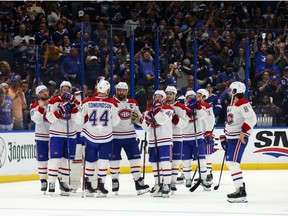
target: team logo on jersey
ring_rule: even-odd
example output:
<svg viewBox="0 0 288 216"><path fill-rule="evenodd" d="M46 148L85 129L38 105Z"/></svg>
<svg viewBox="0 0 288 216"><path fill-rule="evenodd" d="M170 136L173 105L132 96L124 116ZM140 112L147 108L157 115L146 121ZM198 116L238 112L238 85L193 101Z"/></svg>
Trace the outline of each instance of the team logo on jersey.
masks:
<svg viewBox="0 0 288 216"><path fill-rule="evenodd" d="M5 163L7 155L6 146L4 141L3 138L0 137L0 168L3 167L3 166Z"/></svg>
<svg viewBox="0 0 288 216"><path fill-rule="evenodd" d="M287 132L285 131L261 131L256 134L256 136L257 142L254 143L255 147L259 149L253 152L254 153L261 153L265 155L273 156L273 157L277 158L281 156L288 157L288 139Z"/></svg>
<svg viewBox="0 0 288 216"><path fill-rule="evenodd" d="M122 109L124 110L120 110L118 114L121 119L127 119L131 118L132 114L131 110L127 109Z"/></svg>

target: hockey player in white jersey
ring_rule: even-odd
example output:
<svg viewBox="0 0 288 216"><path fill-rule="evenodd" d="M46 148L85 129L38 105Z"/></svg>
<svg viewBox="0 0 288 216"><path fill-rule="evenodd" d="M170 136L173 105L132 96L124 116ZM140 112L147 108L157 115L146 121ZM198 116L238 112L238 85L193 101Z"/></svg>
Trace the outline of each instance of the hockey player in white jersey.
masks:
<svg viewBox="0 0 288 216"><path fill-rule="evenodd" d="M189 118L186 113L186 110L185 105L175 100L176 99L177 89L173 86L167 86L165 90L166 96L166 101L174 110L175 114L174 114L172 119L173 137L172 160L172 169L171 190L171 194L172 194L177 190L176 185L176 183L178 172L180 161L182 158L182 148L183 142L182 133L182 129L186 127L188 123L189 119Z"/></svg>
<svg viewBox="0 0 288 216"><path fill-rule="evenodd" d="M185 96L186 98L186 104L189 109L187 113L190 119L188 124L183 130L183 144L182 165L184 174L186 181L186 187L192 187L191 172L191 159L198 160L199 156L199 161L200 167L197 168L200 169L202 184L204 190L211 190L211 185L208 185L206 181L207 174L205 152L205 147L204 147L202 126L204 118L207 116L205 109L200 105L201 101L195 98L196 94L193 90L187 91ZM196 131L194 130L196 126ZM197 138L197 143L195 142ZM198 143L198 149L197 145Z"/></svg>
<svg viewBox="0 0 288 216"><path fill-rule="evenodd" d="M70 181L70 160L73 160L75 156L76 140L76 129L74 119L75 115L78 111L77 106L80 103L75 98L70 92L72 87L70 81L63 81L60 85L61 96L57 96L53 98L49 102L46 117L51 124L49 130L50 143L50 147L49 151L50 157L48 166L49 184L49 192L54 194L55 190L55 182L58 175L58 171L60 171L62 179L61 182L59 179L61 193L59 194L65 196L70 195L70 189L69 185Z"/></svg>
<svg viewBox="0 0 288 216"><path fill-rule="evenodd" d="M172 120L174 113L173 108L169 105L165 104L166 95L163 90L158 90L154 92L153 100L150 105L145 112L142 118L142 129L149 133L149 161L152 165L153 173L155 181L155 185L151 191L151 196L158 196L169 197L171 180L172 170L172 162L171 164L172 156Z"/></svg>
<svg viewBox="0 0 288 216"><path fill-rule="evenodd" d="M205 101L209 96L209 92L205 89L201 89L197 90L197 98L201 100L201 104L200 104L205 110L207 115L206 116L203 121L203 129L205 149L206 155L207 175L207 179L206 179L208 184L212 184L213 179L212 170L212 163L211 156L213 152L214 142L214 137L213 133L214 127L215 117L213 112L213 108L210 104L205 102Z"/></svg>
<svg viewBox="0 0 288 216"><path fill-rule="evenodd" d="M48 148L49 138L49 130L50 124L47 119L46 116L46 111L49 100L49 92L46 86L44 85L40 85L36 87L36 94L39 100L33 103L30 107L30 113L31 119L35 124L35 136L37 155L38 171L41 183L41 190L45 194L47 190L47 170L49 157L48 156L49 146Z"/></svg>
<svg viewBox="0 0 288 216"><path fill-rule="evenodd" d="M254 127L257 121L256 115L248 100L244 96L246 90L246 86L240 82L234 82L230 84L230 90L229 94L231 97L231 104L227 108L227 121L225 125L225 134L227 138L226 163L231 173L231 176L235 186L236 192L227 195L228 201L231 202L247 202L246 196L247 197L242 171L240 167L241 160L246 147L248 143L248 138L251 134Z"/></svg>
<svg viewBox="0 0 288 216"><path fill-rule="evenodd" d="M93 196L96 191L98 192L98 197L106 197L108 193L104 186L107 174L108 165L111 158L113 143L113 127L116 127L120 123L120 118L118 115L118 109L116 101L112 98L107 98L110 90L110 83L105 80L101 80L97 86L97 91L98 95L95 97L85 99L81 107L81 111L76 116L76 120L79 125L83 124L85 119L85 123L81 134L86 138L86 147L85 151L86 159L85 173L86 181L86 196ZM97 161L98 181L97 188L93 188L91 182L95 173L95 167Z"/></svg>
<svg viewBox="0 0 288 216"><path fill-rule="evenodd" d="M135 183L135 187L138 195L149 192L149 185L144 185L144 180L141 176L141 160L140 153L137 140L136 139L136 133L132 119L132 115L139 117L134 121L139 123L139 120L142 115L139 109L138 103L136 100L127 98L128 90L128 86L126 82L119 82L115 87L116 92L115 97L116 102L118 106L120 122L117 126L113 128L114 141L113 146L112 158L110 164L110 170L112 181L112 191L117 194L119 189L120 159L121 161L121 151L123 148L130 163L131 171Z"/></svg>

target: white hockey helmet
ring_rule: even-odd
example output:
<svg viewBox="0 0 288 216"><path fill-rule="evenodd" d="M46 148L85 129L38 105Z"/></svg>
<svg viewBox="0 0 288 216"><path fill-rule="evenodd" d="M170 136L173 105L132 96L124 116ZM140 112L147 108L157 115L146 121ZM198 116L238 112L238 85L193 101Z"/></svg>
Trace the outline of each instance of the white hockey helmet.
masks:
<svg viewBox="0 0 288 216"><path fill-rule="evenodd" d="M157 95L158 94L162 96L163 100L167 99L166 98L166 93L162 90L156 90L153 96Z"/></svg>
<svg viewBox="0 0 288 216"><path fill-rule="evenodd" d="M97 85L97 92L100 93L104 93L108 94L110 89L110 83L108 81L104 80L100 80L98 84Z"/></svg>
<svg viewBox="0 0 288 216"><path fill-rule="evenodd" d="M196 93L192 90L188 91L187 91L185 95L185 99L186 98L190 96L196 96Z"/></svg>
<svg viewBox="0 0 288 216"><path fill-rule="evenodd" d="M72 86L70 82L68 81L63 81L60 85L60 89L61 91L62 87L66 86L70 88L71 90L72 88Z"/></svg>
<svg viewBox="0 0 288 216"><path fill-rule="evenodd" d="M177 90L175 86L167 86L165 90L165 92L171 92L175 94L176 95L177 94Z"/></svg>
<svg viewBox="0 0 288 216"><path fill-rule="evenodd" d="M209 96L209 92L205 89L199 89L198 91L197 89L197 94L201 94L201 98L204 99L203 97L205 96L205 101Z"/></svg>
<svg viewBox="0 0 288 216"><path fill-rule="evenodd" d="M128 90L128 86L126 82L119 82L115 87L115 89L123 89Z"/></svg>
<svg viewBox="0 0 288 216"><path fill-rule="evenodd" d="M40 92L43 90L47 90L48 91L47 87L44 85L39 85L38 87L37 85L35 92L36 90L36 95L39 96Z"/></svg>
<svg viewBox="0 0 288 216"><path fill-rule="evenodd" d="M232 83L231 83L229 88L230 88L232 95L235 95L239 93L243 93L244 94L246 90L246 87L244 83L237 81Z"/></svg>

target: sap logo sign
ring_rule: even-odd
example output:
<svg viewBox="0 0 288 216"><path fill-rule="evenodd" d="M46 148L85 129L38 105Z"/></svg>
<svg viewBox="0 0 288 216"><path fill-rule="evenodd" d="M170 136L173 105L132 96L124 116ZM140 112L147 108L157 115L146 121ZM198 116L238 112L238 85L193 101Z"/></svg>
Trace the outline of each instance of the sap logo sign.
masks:
<svg viewBox="0 0 288 216"><path fill-rule="evenodd" d="M131 116L131 112L132 114L131 110L125 109L122 110L118 113L120 118L123 119L129 119Z"/></svg>
<svg viewBox="0 0 288 216"><path fill-rule="evenodd" d="M288 139L286 131L261 131L256 134L256 138L257 140L254 144L255 147L260 149L253 152L254 153L261 153L265 155L269 155L277 158L281 156L283 156L288 157Z"/></svg>

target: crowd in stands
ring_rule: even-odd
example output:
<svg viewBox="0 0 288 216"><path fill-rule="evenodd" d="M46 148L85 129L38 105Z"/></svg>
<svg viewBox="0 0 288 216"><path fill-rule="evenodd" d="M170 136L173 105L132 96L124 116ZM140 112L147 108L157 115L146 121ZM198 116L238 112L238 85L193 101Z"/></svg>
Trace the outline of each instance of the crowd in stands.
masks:
<svg viewBox="0 0 288 216"><path fill-rule="evenodd" d="M253 106L262 125L281 126L288 124L288 3L284 1L215 1L155 1L97 1L77 2L61 1L57 2L43 1L26 1L20 2L0 1L0 130L9 129L19 130L33 128L29 115L29 106L37 99L35 95L36 77L39 73L40 83L46 84L52 97L59 93L59 84L64 80L69 80L76 88L80 88L82 73L85 73L84 97L93 97L95 85L99 77L104 77L111 82L125 81L130 84L130 74L132 67L135 73L136 95L141 111L144 111L154 92L155 70L155 40L159 39L159 61L160 89L173 84L179 89L178 96L185 95L187 90L203 88L207 88L215 101L220 101L217 125L223 125L225 121L226 106L231 102L226 91L232 81L248 81L249 100ZM134 38L134 56L130 56L131 50L129 39ZM81 56L81 35L83 29L84 52ZM194 86L194 66L197 70L197 86ZM197 49L197 65L194 65L194 49ZM245 76L246 63L249 69L249 77ZM249 49L249 62L244 59ZM136 65L129 65L132 57ZM9 120L9 110L13 117ZM114 76L109 77L112 69ZM198 41L195 48L194 40Z"/></svg>

